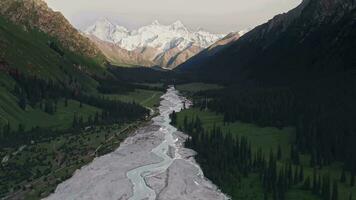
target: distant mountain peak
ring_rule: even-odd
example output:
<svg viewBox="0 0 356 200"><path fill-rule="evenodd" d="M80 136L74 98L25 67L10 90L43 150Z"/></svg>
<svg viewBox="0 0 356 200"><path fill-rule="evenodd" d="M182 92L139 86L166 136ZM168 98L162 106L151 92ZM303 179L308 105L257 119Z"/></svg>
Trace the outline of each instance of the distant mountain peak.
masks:
<svg viewBox="0 0 356 200"><path fill-rule="evenodd" d="M87 35L96 37L101 40L115 45L118 47L127 51L142 51L142 49L150 49L151 54L149 56L151 60L156 60L159 58L165 59L164 66L168 63L176 63L166 61L183 51L190 49L190 51L186 57L190 57L201 50L209 46L225 36L224 34L216 34L205 31L194 31L190 30L184 25L182 21L178 20L169 25L163 25L158 20L154 20L150 25L143 26L135 30L130 31L124 27L104 19L100 19L84 31ZM167 53L169 56L164 57Z"/></svg>
<svg viewBox="0 0 356 200"><path fill-rule="evenodd" d="M152 23L152 25L161 25L159 21L158 20L154 20Z"/></svg>
<svg viewBox="0 0 356 200"><path fill-rule="evenodd" d="M182 27L186 28L184 24L179 20L176 21L170 25L173 27L178 27L178 28Z"/></svg>
<svg viewBox="0 0 356 200"><path fill-rule="evenodd" d="M177 31L181 31L188 32L189 31L183 23L179 20L176 21L170 25L170 28L173 30Z"/></svg>
<svg viewBox="0 0 356 200"><path fill-rule="evenodd" d="M124 27L111 22L105 18L101 18L84 31L86 34L94 36L101 40L113 43L124 49L131 51L139 48L150 47L162 49L160 53L175 46L183 49L192 45L197 46L201 48L205 48L209 46L219 39L220 39L226 35L220 34L215 34L204 31L196 31L198 32L191 31L179 20L178 20L170 25L162 25L157 19L150 25L139 28L139 29L130 31Z"/></svg>
<svg viewBox="0 0 356 200"><path fill-rule="evenodd" d="M102 17L98 19L97 22L99 22L109 24L113 24L109 19L105 17Z"/></svg>

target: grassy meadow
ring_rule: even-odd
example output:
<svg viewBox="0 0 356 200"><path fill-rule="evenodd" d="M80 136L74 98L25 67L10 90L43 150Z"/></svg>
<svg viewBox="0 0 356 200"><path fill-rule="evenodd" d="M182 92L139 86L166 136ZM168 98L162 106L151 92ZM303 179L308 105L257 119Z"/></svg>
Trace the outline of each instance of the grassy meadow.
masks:
<svg viewBox="0 0 356 200"><path fill-rule="evenodd" d="M131 92L130 92L127 94L115 94L103 95L106 97L110 99L123 101L124 102L135 102L141 105L146 107L153 108L158 105L159 105L160 98L163 94L163 92L154 90L135 89L135 91Z"/></svg>
<svg viewBox="0 0 356 200"><path fill-rule="evenodd" d="M291 148L295 135L295 129L292 127L287 127L280 129L273 127L260 127L253 124L240 122L230 123L223 123L223 116L210 111L201 110L196 108L191 108L177 113L177 127L183 127L184 118L187 117L188 122L197 117L199 117L205 130L211 130L214 126L221 127L224 133L230 132L235 136L243 137L247 138L251 145L253 151L257 151L260 147L265 155L269 155L270 151L276 152L280 146L283 158L278 162L279 167L290 161ZM256 174L251 174L247 177L242 179L240 183L236 184L236 189L233 195L236 199L255 200L263 199L263 190L259 176ZM286 200L316 200L321 199L317 196L312 194L310 191L302 190L297 186L295 186L287 192ZM339 163L333 163L332 165L326 166L319 170L318 170L321 175L326 174L330 174L331 180L339 180L342 173L342 165ZM351 193L354 197L356 194L356 187L350 187L348 183L350 182L349 176L347 175L346 184L339 182L339 200L348 200ZM314 169L310 167L310 155L301 155L301 163L304 168L304 176L312 178Z"/></svg>

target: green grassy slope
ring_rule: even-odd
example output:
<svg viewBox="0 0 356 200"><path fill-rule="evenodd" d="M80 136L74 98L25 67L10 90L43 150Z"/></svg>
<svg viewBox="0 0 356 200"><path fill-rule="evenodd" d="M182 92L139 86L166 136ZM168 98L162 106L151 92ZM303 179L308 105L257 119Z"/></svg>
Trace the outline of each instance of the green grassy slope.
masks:
<svg viewBox="0 0 356 200"><path fill-rule="evenodd" d="M117 94L103 95L106 97L110 99L121 100L119 101L128 102L134 102L138 103L143 106L152 108L157 105L159 104L160 98L163 94L163 92L159 91L151 90L135 89L135 91L127 94Z"/></svg>
<svg viewBox="0 0 356 200"><path fill-rule="evenodd" d="M75 54L60 47L56 40L47 36L46 34L33 30L25 30L20 26L15 25L6 21L4 18L0 17L0 40L2 44L1 56L0 58L5 61L10 69L12 70L16 69L23 73L30 75L35 75L42 78L65 82L75 78L83 87L85 89L89 91L97 86L97 82L88 75L93 74L102 75L106 73L104 68L94 62L95 60L85 58L79 54ZM50 47L49 42L55 43L64 52L64 56L62 56L56 51Z"/></svg>
<svg viewBox="0 0 356 200"><path fill-rule="evenodd" d="M59 104L57 113L50 115L37 108L28 107L25 111L18 106L18 99L12 93L16 83L11 76L6 73L16 70L20 73L29 76L35 76L41 79L50 80L64 84L76 84L84 91L88 93L95 92L98 84L90 75L103 76L108 74L94 59L89 59L69 51L60 47L54 38L50 38L46 34L33 30L27 30L20 26L15 25L0 16L0 40L1 44L0 57L0 61L6 63L1 70L0 77L0 125L9 122L11 126L17 128L17 124L22 124L29 128L36 126L47 127L67 128L72 121L74 111L85 118L90 114L95 113L99 109L89 106L85 106L81 109L76 108L77 102L69 101L69 106L65 108ZM59 47L64 55L49 46L50 41Z"/></svg>
<svg viewBox="0 0 356 200"><path fill-rule="evenodd" d="M177 122L178 126L183 126L184 117L187 116L189 121L194 118L198 116L201 120L206 130L211 130L214 126L221 127L224 133L230 132L237 136L241 137L245 137L253 143L253 150L257 150L261 147L263 151L268 152L272 149L275 153L280 144L286 152L290 152L290 143L294 136L294 128L290 127L282 129L271 127L259 127L253 124L251 124L240 122L224 124L222 115L218 115L212 112L208 111L201 111L197 108L185 110L179 113L178 114Z"/></svg>
<svg viewBox="0 0 356 200"><path fill-rule="evenodd" d="M71 127L73 119L74 113L78 113L78 115L86 119L90 116L94 116L96 112L100 112L100 109L87 105L83 104L82 108L79 107L80 103L76 101L72 100L68 100L68 107L64 106L64 99L58 102L57 112L52 115L45 112L38 107L38 105L34 108L27 106L26 111L20 108L17 103L18 99L5 89L0 86L0 124L5 124L9 122L11 126L16 129L19 124L23 125L28 129L32 128L37 126L47 128L54 128L63 129Z"/></svg>

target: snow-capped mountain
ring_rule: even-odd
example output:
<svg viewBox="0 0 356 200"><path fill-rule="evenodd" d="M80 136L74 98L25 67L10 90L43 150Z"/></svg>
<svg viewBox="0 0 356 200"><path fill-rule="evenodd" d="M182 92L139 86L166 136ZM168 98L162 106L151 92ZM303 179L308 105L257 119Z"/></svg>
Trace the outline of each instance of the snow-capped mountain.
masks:
<svg viewBox="0 0 356 200"><path fill-rule="evenodd" d="M193 31L189 30L181 21L177 21L169 25L162 25L156 19L152 24L139 28L136 30L129 30L124 27L111 22L107 19L104 18L97 21L83 32L87 34L112 61L123 64L145 65L147 66L158 65L165 68L173 68L185 61L202 50L208 47L225 36L224 34L214 34L203 30ZM134 53L135 54L134 59L130 59ZM112 52L116 52L121 55L116 55ZM145 62L141 63L143 59ZM136 57L142 57L139 59Z"/></svg>

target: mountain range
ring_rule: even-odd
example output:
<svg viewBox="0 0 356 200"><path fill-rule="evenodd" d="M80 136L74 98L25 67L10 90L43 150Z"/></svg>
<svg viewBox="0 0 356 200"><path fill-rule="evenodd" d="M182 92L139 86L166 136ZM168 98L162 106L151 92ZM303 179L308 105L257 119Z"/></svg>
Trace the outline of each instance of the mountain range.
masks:
<svg viewBox="0 0 356 200"><path fill-rule="evenodd" d="M103 17L84 30L85 34L94 41L111 62L121 64L127 64L145 66L152 66L157 65L162 67L171 69L182 63L191 57L224 37L224 34L214 34L203 30L191 31L180 21L176 21L170 25L162 25L156 20L151 24L131 31L124 27L114 23Z"/></svg>

